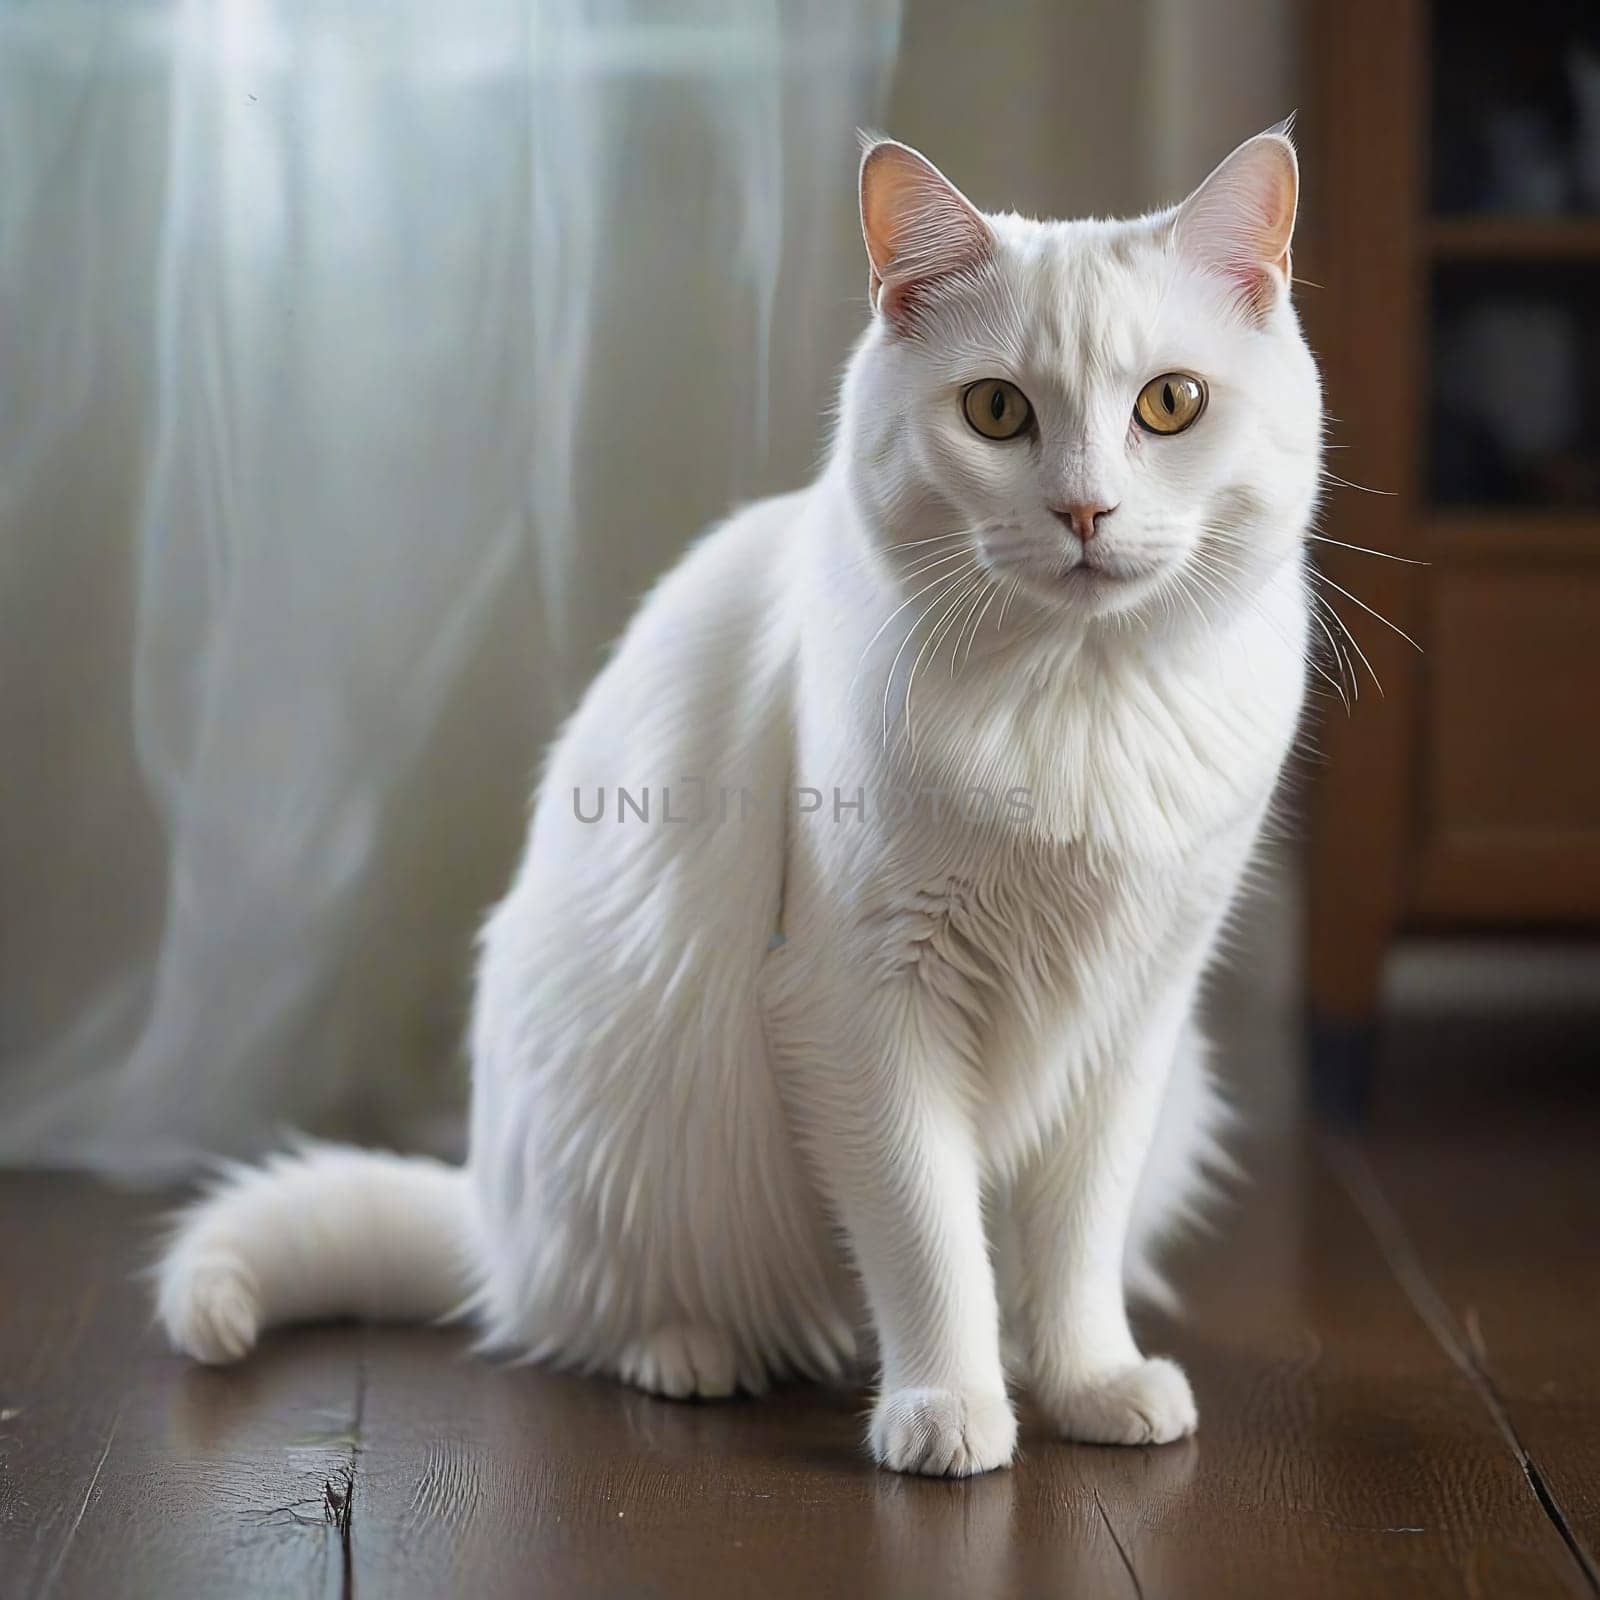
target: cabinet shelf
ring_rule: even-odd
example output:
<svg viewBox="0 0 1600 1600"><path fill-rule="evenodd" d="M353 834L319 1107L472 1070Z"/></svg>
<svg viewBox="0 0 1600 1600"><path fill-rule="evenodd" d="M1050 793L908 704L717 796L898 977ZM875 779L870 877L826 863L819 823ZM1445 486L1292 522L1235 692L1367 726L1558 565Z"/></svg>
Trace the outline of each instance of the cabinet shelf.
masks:
<svg viewBox="0 0 1600 1600"><path fill-rule="evenodd" d="M1496 559L1514 563L1529 556L1600 563L1600 510L1567 510L1512 506L1488 508L1437 508L1428 513L1425 520L1428 559L1447 562L1452 558Z"/></svg>
<svg viewBox="0 0 1600 1600"><path fill-rule="evenodd" d="M1426 224L1426 238L1433 257L1438 260L1499 260L1512 261L1589 260L1600 263L1600 216L1574 215L1557 216L1486 214L1435 217Z"/></svg>

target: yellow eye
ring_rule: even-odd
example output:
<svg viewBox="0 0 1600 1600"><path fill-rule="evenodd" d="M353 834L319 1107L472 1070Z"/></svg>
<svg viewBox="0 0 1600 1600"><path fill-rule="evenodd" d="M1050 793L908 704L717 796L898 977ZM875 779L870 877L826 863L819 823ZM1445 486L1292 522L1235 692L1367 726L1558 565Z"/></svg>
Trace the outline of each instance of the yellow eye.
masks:
<svg viewBox="0 0 1600 1600"><path fill-rule="evenodd" d="M989 440L1004 441L1016 437L1028 427L1033 415L1030 403L1016 386L1004 380L984 379L970 385L963 393L963 410L969 425L978 433Z"/></svg>
<svg viewBox="0 0 1600 1600"><path fill-rule="evenodd" d="M1201 380L1187 374L1173 372L1158 376L1145 385L1136 398L1135 418L1145 430L1162 435L1173 435L1183 431L1193 424L1205 407L1208 392Z"/></svg>

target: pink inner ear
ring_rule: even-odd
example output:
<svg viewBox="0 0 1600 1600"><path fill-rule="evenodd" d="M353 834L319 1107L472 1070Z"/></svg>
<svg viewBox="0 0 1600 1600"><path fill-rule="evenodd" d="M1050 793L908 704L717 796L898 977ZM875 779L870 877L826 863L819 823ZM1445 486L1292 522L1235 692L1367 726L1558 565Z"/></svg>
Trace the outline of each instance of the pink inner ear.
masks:
<svg viewBox="0 0 1600 1600"><path fill-rule="evenodd" d="M1282 288L1289 283L1289 255L1286 251L1276 262L1254 265L1246 263L1232 263L1222 269L1222 274L1234 284L1240 304L1253 318L1259 320L1269 312Z"/></svg>
<svg viewBox="0 0 1600 1600"><path fill-rule="evenodd" d="M861 170L861 200L863 231L872 268L870 286L878 309L892 322L907 330L914 324L918 298L940 280L980 264L990 255L993 239L981 215L931 163L909 148L886 140L867 151Z"/></svg>
<svg viewBox="0 0 1600 1600"><path fill-rule="evenodd" d="M1178 245L1191 260L1235 284L1242 309L1254 319L1263 317L1290 280L1290 247L1297 202L1297 167L1292 146L1280 133L1269 133L1252 138L1229 156L1181 206L1173 226Z"/></svg>

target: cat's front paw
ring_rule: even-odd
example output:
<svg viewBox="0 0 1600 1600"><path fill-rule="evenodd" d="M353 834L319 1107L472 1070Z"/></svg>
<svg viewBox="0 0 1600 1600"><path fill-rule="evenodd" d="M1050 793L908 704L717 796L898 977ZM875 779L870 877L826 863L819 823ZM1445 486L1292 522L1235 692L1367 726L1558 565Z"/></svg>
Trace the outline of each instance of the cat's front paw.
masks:
<svg viewBox="0 0 1600 1600"><path fill-rule="evenodd" d="M969 1476L1007 1465L1014 1452L1018 1427L1010 1403L1004 1393L933 1388L903 1388L884 1392L875 1403L868 1435L872 1454L881 1465L895 1471L938 1476Z"/></svg>
<svg viewBox="0 0 1600 1600"><path fill-rule="evenodd" d="M1097 1381L1071 1385L1049 1398L1049 1408L1065 1437L1085 1443L1134 1445L1167 1443L1195 1432L1198 1418L1191 1387L1181 1368L1169 1359L1155 1358L1141 1361Z"/></svg>

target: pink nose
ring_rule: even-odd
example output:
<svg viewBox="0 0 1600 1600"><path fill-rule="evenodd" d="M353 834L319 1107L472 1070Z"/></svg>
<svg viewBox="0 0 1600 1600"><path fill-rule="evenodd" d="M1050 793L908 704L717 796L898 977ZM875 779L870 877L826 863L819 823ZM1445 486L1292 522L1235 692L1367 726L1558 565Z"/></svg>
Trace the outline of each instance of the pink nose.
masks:
<svg viewBox="0 0 1600 1600"><path fill-rule="evenodd" d="M1085 545L1099 533L1101 520L1110 515L1117 508L1080 503L1061 507L1049 507L1051 513L1065 524Z"/></svg>

